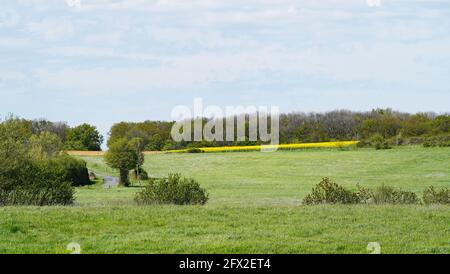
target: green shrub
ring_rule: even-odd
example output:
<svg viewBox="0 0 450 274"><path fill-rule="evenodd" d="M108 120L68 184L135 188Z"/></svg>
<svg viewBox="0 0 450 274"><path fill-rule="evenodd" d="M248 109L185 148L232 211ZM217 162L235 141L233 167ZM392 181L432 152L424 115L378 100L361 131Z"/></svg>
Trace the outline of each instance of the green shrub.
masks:
<svg viewBox="0 0 450 274"><path fill-rule="evenodd" d="M376 150L389 149L391 148L388 141L381 135L377 134L372 137L370 142L371 142L372 145Z"/></svg>
<svg viewBox="0 0 450 274"><path fill-rule="evenodd" d="M358 184L358 190L355 192L350 191L335 183L326 178L324 178L321 182L314 187L311 193L306 196L303 201L303 204L309 205L326 204L420 204L420 200L414 192L410 192L383 185L373 190L362 187ZM448 189L443 189L439 191L435 191L431 186L424 194L424 199L425 203L440 203L444 204L449 202L449 193Z"/></svg>
<svg viewBox="0 0 450 274"><path fill-rule="evenodd" d="M447 188L443 188L436 190L432 185L424 190L423 197L423 202L428 205L431 204L450 204L450 190Z"/></svg>
<svg viewBox="0 0 450 274"><path fill-rule="evenodd" d="M142 205L149 204L167 204L186 205L197 204L204 205L208 200L208 194L195 180L187 178L182 178L180 174L169 174L169 176L161 179L152 179L148 185L140 192L136 194L135 199L137 203Z"/></svg>
<svg viewBox="0 0 450 274"><path fill-rule="evenodd" d="M394 188L389 186L382 185L374 190L373 195L373 202L376 204L419 204L420 200L414 192L403 191L403 190Z"/></svg>
<svg viewBox="0 0 450 274"><path fill-rule="evenodd" d="M62 155L51 159L51 163L55 165L60 165L66 172L65 180L63 181L71 182L72 186L80 186L89 185L90 183L89 173L86 164L84 160L77 159L72 157L68 155Z"/></svg>
<svg viewBox="0 0 450 274"><path fill-rule="evenodd" d="M435 136L424 139L426 140L423 142L423 146L426 147L450 147L450 135L444 135L442 136Z"/></svg>
<svg viewBox="0 0 450 274"><path fill-rule="evenodd" d="M356 194L331 181L329 178L325 178L312 189L312 193L309 194L304 198L303 203L307 205L322 204L353 204L358 203L358 198Z"/></svg>
<svg viewBox="0 0 450 274"><path fill-rule="evenodd" d="M63 166L55 165L51 161L35 162L24 159L19 169L14 170L14 175L11 179L14 183L13 185L3 184L4 180L0 177L0 205L35 205L39 206L50 205L69 205L73 203L74 199L74 190L70 182L66 181L67 177L67 173ZM2 171L8 171L3 169Z"/></svg>
<svg viewBox="0 0 450 274"><path fill-rule="evenodd" d="M372 190L363 187L358 184L357 183L358 192L357 190L356 194L358 201L358 203L365 204L369 204L373 203L374 198L374 194Z"/></svg>

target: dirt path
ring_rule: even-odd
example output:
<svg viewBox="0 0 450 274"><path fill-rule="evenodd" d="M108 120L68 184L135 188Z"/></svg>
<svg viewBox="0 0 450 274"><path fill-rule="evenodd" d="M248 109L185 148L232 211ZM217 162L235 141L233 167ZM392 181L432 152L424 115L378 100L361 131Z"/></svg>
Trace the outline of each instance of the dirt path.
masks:
<svg viewBox="0 0 450 274"><path fill-rule="evenodd" d="M107 189L117 186L119 183L119 179L108 175L105 175L96 173L96 175L103 178L104 185L102 186Z"/></svg>

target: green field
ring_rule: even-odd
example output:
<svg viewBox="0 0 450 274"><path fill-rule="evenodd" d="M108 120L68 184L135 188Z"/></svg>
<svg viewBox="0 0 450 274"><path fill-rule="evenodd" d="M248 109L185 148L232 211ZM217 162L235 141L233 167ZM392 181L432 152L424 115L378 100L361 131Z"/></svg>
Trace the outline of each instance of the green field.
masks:
<svg viewBox="0 0 450 274"><path fill-rule="evenodd" d="M141 187L103 189L101 183L77 189L75 206L69 207L0 207L0 253L67 253L65 246L71 242L80 243L83 253L367 253L366 247L369 242L380 242L383 253L450 253L450 206L442 206L301 206L301 199L325 176L349 188L355 188L357 183L370 188L385 184L417 192L420 196L424 188L430 185L450 187L450 148L439 148L403 147L390 150L378 151L369 149L351 150L329 150L323 149L276 152L272 153L247 152L198 154L158 154L146 156L145 168L151 176L157 177L176 172L197 179L210 193L210 200L206 206L136 206L133 201L134 194ZM84 157L90 169L103 174L117 174L105 166L101 157Z"/></svg>

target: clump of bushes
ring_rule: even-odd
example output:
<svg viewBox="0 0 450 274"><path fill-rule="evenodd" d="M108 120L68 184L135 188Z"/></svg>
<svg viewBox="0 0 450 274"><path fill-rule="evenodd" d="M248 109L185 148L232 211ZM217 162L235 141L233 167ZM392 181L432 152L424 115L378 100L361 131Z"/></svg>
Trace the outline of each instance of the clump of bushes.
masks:
<svg viewBox="0 0 450 274"><path fill-rule="evenodd" d="M420 200L414 192L404 191L400 189L396 189L393 187L383 185L373 190L373 203L378 204L419 204Z"/></svg>
<svg viewBox="0 0 450 274"><path fill-rule="evenodd" d="M391 144L395 141L386 139L386 138L379 134L377 134L367 139L362 139L357 145L357 147L364 148L374 148L377 150L391 149L392 148ZM396 139L394 144L399 144L397 143L402 141Z"/></svg>
<svg viewBox="0 0 450 274"><path fill-rule="evenodd" d="M423 143L423 146L426 147L450 147L450 135L446 135L442 136L436 136L427 138Z"/></svg>
<svg viewBox="0 0 450 274"><path fill-rule="evenodd" d="M169 174L168 177L157 179L151 179L148 185L140 192L136 194L135 199L137 203L142 205L155 204L165 204L188 205L198 204L203 205L209 200L209 196L205 189L202 188L199 183L192 179L183 177L179 174Z"/></svg>
<svg viewBox="0 0 450 274"><path fill-rule="evenodd" d="M83 160L74 158L68 155L61 155L49 160L53 165L57 165L61 166L61 168L65 170L65 181L70 182L72 186L82 186L89 185L91 182L86 162Z"/></svg>
<svg viewBox="0 0 450 274"><path fill-rule="evenodd" d="M68 180L67 172L61 165L55 165L49 161L47 162L36 162L24 160L20 165L14 165L2 170L0 177L0 206L11 205L33 205L37 206L60 205L69 205L73 203L74 199L74 189ZM15 174L7 180L6 178L7 174Z"/></svg>
<svg viewBox="0 0 450 274"><path fill-rule="evenodd" d="M381 135L377 134L371 138L371 143L376 150L389 149L391 149L391 147L388 141Z"/></svg>
<svg viewBox="0 0 450 274"><path fill-rule="evenodd" d="M423 202L428 205L431 204L450 204L450 190L447 188L436 189L432 186L431 186L426 189L425 190L423 194Z"/></svg>
<svg viewBox="0 0 450 274"><path fill-rule="evenodd" d="M392 187L383 185L375 189L370 189L359 186L357 191L351 191L333 182L329 178L325 178L313 188L311 193L306 196L303 201L303 204L307 205L330 204L392 204L396 205L401 204L408 204L412 205L417 204L421 204L422 202L416 193L399 189ZM437 190L433 187L428 187L423 194L423 204L450 204L450 190L445 188Z"/></svg>
<svg viewBox="0 0 450 274"><path fill-rule="evenodd" d="M350 204L357 203L358 198L356 194L333 182L328 178L324 178L321 182L312 189L312 193L307 195L303 201L303 203L307 205L320 204Z"/></svg>
<svg viewBox="0 0 450 274"><path fill-rule="evenodd" d="M74 159L67 155L59 155L60 147L61 143L56 135L48 132L44 132L37 135L32 134L24 121L13 117L11 117L0 124L0 206L11 205L35 205L39 206L50 205L68 205L73 203L74 199L74 190L72 185L82 184L89 181L85 162Z"/></svg>

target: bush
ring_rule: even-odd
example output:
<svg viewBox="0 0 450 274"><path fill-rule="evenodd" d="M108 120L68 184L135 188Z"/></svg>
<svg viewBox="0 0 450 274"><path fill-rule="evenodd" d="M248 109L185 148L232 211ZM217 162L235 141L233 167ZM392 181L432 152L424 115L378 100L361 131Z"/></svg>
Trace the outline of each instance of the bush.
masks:
<svg viewBox="0 0 450 274"><path fill-rule="evenodd" d="M374 197L373 191L369 189L363 187L358 184L357 187L358 187L358 191L356 193L357 199L358 197L358 202L362 204L368 204L373 203Z"/></svg>
<svg viewBox="0 0 450 274"><path fill-rule="evenodd" d="M426 147L450 147L450 135L445 135L443 136L437 136L426 138L427 139L423 142L423 146Z"/></svg>
<svg viewBox="0 0 450 274"><path fill-rule="evenodd" d="M68 205L73 203L74 199L74 190L70 182L66 181L67 177L67 173L63 166L58 165L54 165L51 161L39 162L24 160L19 168L14 171L16 175L10 179L15 183L12 185L0 184L0 205L35 205L39 206L50 205ZM4 182L2 179L0 182Z"/></svg>
<svg viewBox="0 0 450 274"><path fill-rule="evenodd" d="M83 160L76 159L68 155L61 155L51 160L52 164L56 165L60 165L66 172L65 180L63 181L71 182L72 186L80 186L89 185L90 183L89 173L85 161Z"/></svg>
<svg viewBox="0 0 450 274"><path fill-rule="evenodd" d="M209 198L207 193L195 180L187 178L182 178L180 174L169 174L169 176L161 179L152 179L149 184L140 192L136 194L135 201L139 204L145 205L146 204L166 204L187 205L198 204L203 205L207 202Z"/></svg>
<svg viewBox="0 0 450 274"><path fill-rule="evenodd" d="M371 143L372 145L376 150L389 149L391 148L387 140L381 135L376 135L371 138Z"/></svg>
<svg viewBox="0 0 450 274"><path fill-rule="evenodd" d="M324 204L419 204L420 200L414 192L410 192L383 185L374 190L368 189L357 185L359 191L353 192L348 190L331 181L327 178L324 178L320 183L313 188L312 193L308 194L303 200L303 204L309 205ZM424 200L427 199L428 203L444 203L448 203L449 195L448 190L442 190L438 192L433 192L435 189L428 189L428 193L424 194Z"/></svg>
<svg viewBox="0 0 450 274"><path fill-rule="evenodd" d="M428 205L431 204L450 204L450 190L447 188L442 188L438 190L437 190L432 186L431 186L426 189L425 190L423 194L423 202Z"/></svg>
<svg viewBox="0 0 450 274"><path fill-rule="evenodd" d="M419 204L420 200L414 192L405 191L388 186L382 185L375 190L373 194L373 202L376 204Z"/></svg>
<svg viewBox="0 0 450 274"><path fill-rule="evenodd" d="M312 189L312 193L307 195L302 202L307 205L322 204L351 204L358 203L358 199L357 195L333 182L328 178L324 178L321 182Z"/></svg>

